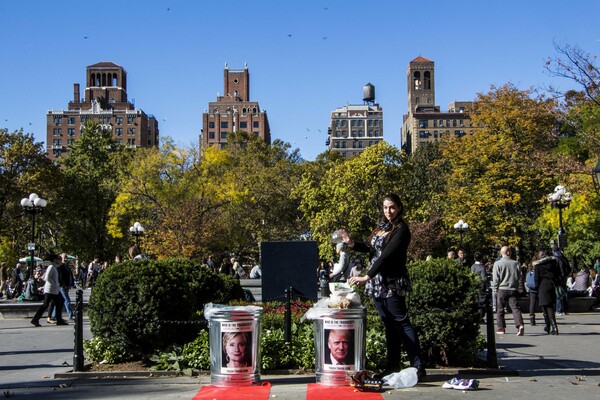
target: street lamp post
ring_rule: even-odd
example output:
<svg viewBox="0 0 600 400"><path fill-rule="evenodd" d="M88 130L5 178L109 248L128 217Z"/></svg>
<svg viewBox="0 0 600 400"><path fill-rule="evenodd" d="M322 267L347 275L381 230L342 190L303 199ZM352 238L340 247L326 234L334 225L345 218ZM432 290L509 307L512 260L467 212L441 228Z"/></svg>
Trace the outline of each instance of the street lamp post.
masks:
<svg viewBox="0 0 600 400"><path fill-rule="evenodd" d="M592 171L592 176L595 188L596 188L596 191L600 193L600 160L598 160L598 162L596 166Z"/></svg>
<svg viewBox="0 0 600 400"><path fill-rule="evenodd" d="M463 233L467 231L469 227L468 223L465 223L462 219L455 223L454 226L455 231L459 233L459 249L462 249L463 245Z"/></svg>
<svg viewBox="0 0 600 400"><path fill-rule="evenodd" d="M564 186L559 185L555 187L554 192L548 195L548 200L552 208L557 208L559 212L559 219L558 242L558 246L561 251L567 246L567 240L566 231L563 225L562 210L569 207L572 197L571 195Z"/></svg>
<svg viewBox="0 0 600 400"><path fill-rule="evenodd" d="M135 242L138 249L140 248L139 243L139 237L144 235L144 228L139 222L135 222L134 225L129 228L130 233L135 237Z"/></svg>
<svg viewBox="0 0 600 400"><path fill-rule="evenodd" d="M35 250L35 218L36 214L41 213L44 208L47 204L46 200L39 197L36 193L31 193L28 198L23 198L20 203L23 208L25 212L31 214L32 218L32 222L31 241L28 245L28 251L30 252L29 275L30 278L33 277L34 264Z"/></svg>

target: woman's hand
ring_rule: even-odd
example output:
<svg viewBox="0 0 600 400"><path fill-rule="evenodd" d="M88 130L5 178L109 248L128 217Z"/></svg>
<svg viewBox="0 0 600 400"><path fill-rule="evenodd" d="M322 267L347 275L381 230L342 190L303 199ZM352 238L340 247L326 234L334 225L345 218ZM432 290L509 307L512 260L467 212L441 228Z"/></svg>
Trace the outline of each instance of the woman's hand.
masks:
<svg viewBox="0 0 600 400"><path fill-rule="evenodd" d="M341 237L344 243L351 247L354 245L354 242L350 237L348 233L345 229L344 230L343 228L339 230L340 234Z"/></svg>
<svg viewBox="0 0 600 400"><path fill-rule="evenodd" d="M371 278L368 275L357 277L352 277L348 280L351 285L355 284L360 286L362 284L366 284L364 283L368 282Z"/></svg>

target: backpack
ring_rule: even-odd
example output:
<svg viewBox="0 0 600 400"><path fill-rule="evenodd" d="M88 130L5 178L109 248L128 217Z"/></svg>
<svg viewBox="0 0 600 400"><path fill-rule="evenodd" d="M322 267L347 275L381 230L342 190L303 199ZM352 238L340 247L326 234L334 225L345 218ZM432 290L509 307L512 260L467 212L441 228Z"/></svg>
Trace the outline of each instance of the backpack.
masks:
<svg viewBox="0 0 600 400"><path fill-rule="evenodd" d="M535 273L532 269L531 271L528 271L526 277L526 287L530 289L536 289L535 282Z"/></svg>
<svg viewBox="0 0 600 400"><path fill-rule="evenodd" d="M557 281L558 284L565 285L566 281L567 278L570 273L571 268L568 261L565 256L561 253L557 254L555 252L555 255L558 265L560 273L559 274Z"/></svg>
<svg viewBox="0 0 600 400"><path fill-rule="evenodd" d="M65 264L61 264L58 268L58 272L59 282L60 287L69 287L72 285L71 274L70 268Z"/></svg>

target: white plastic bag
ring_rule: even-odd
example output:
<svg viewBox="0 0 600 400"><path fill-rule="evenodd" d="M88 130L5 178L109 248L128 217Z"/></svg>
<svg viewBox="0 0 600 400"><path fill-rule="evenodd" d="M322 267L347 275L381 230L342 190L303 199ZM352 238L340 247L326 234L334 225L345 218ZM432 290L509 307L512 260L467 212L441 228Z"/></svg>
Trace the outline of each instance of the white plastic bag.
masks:
<svg viewBox="0 0 600 400"><path fill-rule="evenodd" d="M404 369L397 373L393 373L384 377L383 380L386 384L395 388L406 388L415 386L418 382L417 368L410 367Z"/></svg>

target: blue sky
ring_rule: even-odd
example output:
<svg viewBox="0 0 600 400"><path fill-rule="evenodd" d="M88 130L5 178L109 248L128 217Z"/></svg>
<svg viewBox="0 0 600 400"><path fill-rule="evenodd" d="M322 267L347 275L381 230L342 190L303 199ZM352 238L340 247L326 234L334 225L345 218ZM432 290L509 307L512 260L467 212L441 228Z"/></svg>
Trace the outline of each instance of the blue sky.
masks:
<svg viewBox="0 0 600 400"><path fill-rule="evenodd" d="M552 78L544 70L544 59L556 55L553 43L577 45L593 55L600 54L600 29L596 21L600 11L600 1L512 0L497 1L467 0L453 2L432 0L425 2L396 0L252 1L162 1L105 0L100 2L0 0L0 47L2 54L0 65L0 127L13 131L21 128L34 134L37 140L45 141L46 111L66 109L73 95L73 83L85 84L85 67L101 61L111 61L124 67L128 74L128 95L137 107L157 117L161 135L172 137L181 147L197 143L201 128L202 113L223 89L223 69L225 62L233 69L242 68L247 62L250 73L250 98L267 111L273 136L297 146L305 159L312 160L325 149L326 132L331 111L345 104L362 104L362 86L368 82L376 86L376 101L384 108L384 139L399 147L402 116L407 111L406 68L411 60L421 55L435 62L436 103L445 111L454 100L474 100L476 94L510 82L522 89L552 85L564 89L577 87L567 80Z"/></svg>

